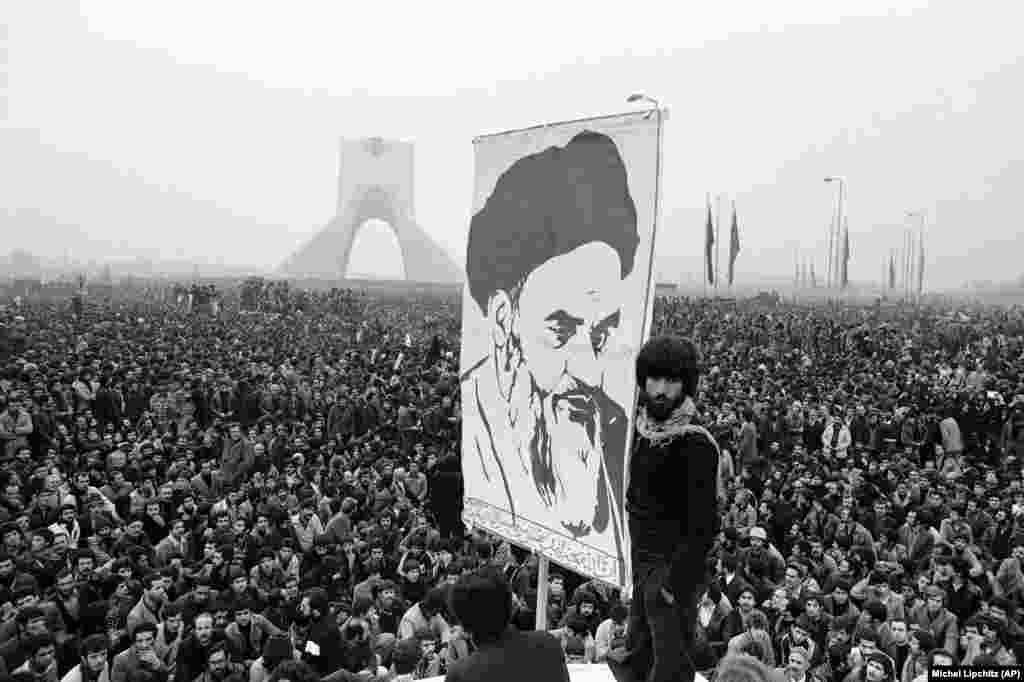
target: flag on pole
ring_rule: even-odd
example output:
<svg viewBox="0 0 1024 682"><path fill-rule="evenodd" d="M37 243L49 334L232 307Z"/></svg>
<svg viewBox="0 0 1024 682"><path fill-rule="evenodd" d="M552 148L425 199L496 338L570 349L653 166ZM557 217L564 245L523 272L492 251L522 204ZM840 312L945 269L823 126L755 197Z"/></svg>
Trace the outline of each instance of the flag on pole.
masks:
<svg viewBox="0 0 1024 682"><path fill-rule="evenodd" d="M706 257L706 263L708 283L713 285L715 281L714 264L713 258L714 236L714 226L710 201L710 195L708 195L707 202L706 241L705 247Z"/></svg>
<svg viewBox="0 0 1024 682"><path fill-rule="evenodd" d="M845 289L848 284L848 267L850 256L849 235L848 226L844 230L843 254L841 287Z"/></svg>
<svg viewBox="0 0 1024 682"><path fill-rule="evenodd" d="M813 262L810 266L810 279L812 288L816 288L816 277Z"/></svg>
<svg viewBox="0 0 1024 682"><path fill-rule="evenodd" d="M889 276L889 289L895 289L896 285L896 272L895 265L894 254L890 253Z"/></svg>
<svg viewBox="0 0 1024 682"><path fill-rule="evenodd" d="M794 287L799 288L801 281L801 267L799 261L795 261L795 268Z"/></svg>
<svg viewBox="0 0 1024 682"><path fill-rule="evenodd" d="M729 280L729 286L732 286L734 278L734 267L735 261L740 250L740 244L738 223L735 202L733 202L733 213L731 231L730 251L729 270L728 274Z"/></svg>

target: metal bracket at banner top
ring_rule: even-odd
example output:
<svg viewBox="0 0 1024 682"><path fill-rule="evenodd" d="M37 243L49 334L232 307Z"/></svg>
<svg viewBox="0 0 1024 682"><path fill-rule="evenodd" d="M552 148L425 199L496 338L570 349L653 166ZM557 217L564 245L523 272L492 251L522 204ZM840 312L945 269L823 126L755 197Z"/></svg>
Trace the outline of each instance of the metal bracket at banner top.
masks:
<svg viewBox="0 0 1024 682"><path fill-rule="evenodd" d="M669 108L656 108L645 111L633 111L561 121L539 124L522 128L508 130L492 133L481 134L472 138L472 144L476 144L483 139L516 133L522 133L569 125L584 123L591 121L608 120L623 117L644 115L648 117L655 112L660 112L660 120L663 122L668 120Z"/></svg>

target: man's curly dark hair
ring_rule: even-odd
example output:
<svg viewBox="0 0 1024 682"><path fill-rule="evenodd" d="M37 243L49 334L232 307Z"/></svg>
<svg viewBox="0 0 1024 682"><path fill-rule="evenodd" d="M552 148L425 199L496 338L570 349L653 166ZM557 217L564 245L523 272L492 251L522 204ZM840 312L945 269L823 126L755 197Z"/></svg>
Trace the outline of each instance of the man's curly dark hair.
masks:
<svg viewBox="0 0 1024 682"><path fill-rule="evenodd" d="M657 378L681 381L684 395L692 398L696 396L699 377L699 353L691 341L682 338L671 336L658 336L648 340L641 349L636 360L636 376L637 384L642 390L648 378Z"/></svg>

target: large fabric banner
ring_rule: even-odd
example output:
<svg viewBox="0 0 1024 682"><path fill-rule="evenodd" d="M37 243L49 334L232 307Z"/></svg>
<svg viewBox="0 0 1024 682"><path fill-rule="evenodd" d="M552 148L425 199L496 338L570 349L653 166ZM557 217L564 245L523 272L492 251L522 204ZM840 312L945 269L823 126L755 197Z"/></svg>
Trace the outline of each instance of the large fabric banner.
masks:
<svg viewBox="0 0 1024 682"><path fill-rule="evenodd" d="M662 115L657 111L552 125L479 138L475 142L475 192L468 241L462 323L461 386L463 416L462 465L465 487L464 521L543 555L570 570L620 587L630 580L624 505L627 462L635 398L635 356L649 331L653 304L651 266L657 212Z"/></svg>

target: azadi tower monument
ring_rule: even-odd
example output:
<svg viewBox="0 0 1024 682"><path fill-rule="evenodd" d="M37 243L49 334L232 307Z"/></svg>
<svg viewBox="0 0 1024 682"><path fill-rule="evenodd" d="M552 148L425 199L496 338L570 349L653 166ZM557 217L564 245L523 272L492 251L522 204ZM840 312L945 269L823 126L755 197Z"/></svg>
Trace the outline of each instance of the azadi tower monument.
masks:
<svg viewBox="0 0 1024 682"><path fill-rule="evenodd" d="M398 240L407 280L428 283L452 283L464 280L462 270L445 250L440 247L415 221L413 206L413 143L380 139L342 140L336 216L281 266L282 273L286 275L338 279L346 277L355 236L368 220L378 219L387 223Z"/></svg>

